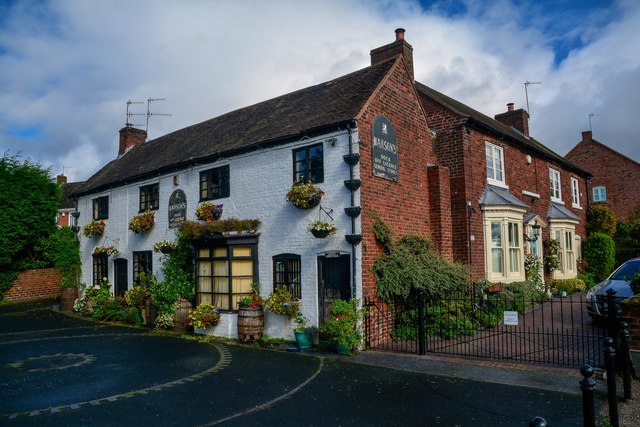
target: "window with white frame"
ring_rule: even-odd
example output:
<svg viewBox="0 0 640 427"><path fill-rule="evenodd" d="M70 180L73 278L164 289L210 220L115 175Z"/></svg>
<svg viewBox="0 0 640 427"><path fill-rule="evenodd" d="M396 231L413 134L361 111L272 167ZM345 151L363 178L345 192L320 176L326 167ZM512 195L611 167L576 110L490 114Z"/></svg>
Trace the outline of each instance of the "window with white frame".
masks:
<svg viewBox="0 0 640 427"><path fill-rule="evenodd" d="M596 202L603 202L607 200L606 187L602 186L598 186L593 188L593 201Z"/></svg>
<svg viewBox="0 0 640 427"><path fill-rule="evenodd" d="M580 205L580 201L579 184L578 179L574 177L571 177L571 181L572 201L572 207L575 208L581 208Z"/></svg>
<svg viewBox="0 0 640 427"><path fill-rule="evenodd" d="M560 172L554 169L549 169L550 177L550 184L551 200L557 202L562 202L560 176Z"/></svg>
<svg viewBox="0 0 640 427"><path fill-rule="evenodd" d="M550 225L550 235L552 239L557 240L560 244L560 250L558 254L559 265L558 269L553 272L553 279L575 278L577 275L577 259L576 252L580 249L576 247L575 223L571 222L564 222L556 223L552 222Z"/></svg>
<svg viewBox="0 0 640 427"><path fill-rule="evenodd" d="M487 176L487 182L494 185L505 186L504 163L504 157L503 148L489 142L485 143Z"/></svg>
<svg viewBox="0 0 640 427"><path fill-rule="evenodd" d="M524 280L524 266L522 240L520 236L522 232L522 221L525 210L515 209L505 209L485 209L484 214L485 244L485 266L486 278L491 281L504 281L508 282Z"/></svg>

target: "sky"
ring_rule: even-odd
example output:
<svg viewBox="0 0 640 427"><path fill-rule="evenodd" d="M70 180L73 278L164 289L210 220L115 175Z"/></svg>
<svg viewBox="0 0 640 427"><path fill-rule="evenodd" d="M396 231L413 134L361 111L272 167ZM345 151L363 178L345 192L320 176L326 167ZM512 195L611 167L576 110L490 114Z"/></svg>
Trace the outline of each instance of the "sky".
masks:
<svg viewBox="0 0 640 427"><path fill-rule="evenodd" d="M0 0L0 152L39 162L54 176L64 171L70 182L85 180L117 155L119 130L127 123L127 100L143 103L129 106L133 123L146 124L147 99L166 99L150 103L149 134L150 140L230 111L329 80L370 65L370 50L395 41L395 28L405 28L405 40L413 46L415 79L491 117L506 111L506 103L515 102L515 108L527 108L525 82L542 82L528 85L531 136L563 156L581 140L581 132L592 128L594 138L640 163L640 149L635 113L640 111L640 3L636 0L496 0L490 1L428 0L254 0L214 1L186 0Z"/></svg>

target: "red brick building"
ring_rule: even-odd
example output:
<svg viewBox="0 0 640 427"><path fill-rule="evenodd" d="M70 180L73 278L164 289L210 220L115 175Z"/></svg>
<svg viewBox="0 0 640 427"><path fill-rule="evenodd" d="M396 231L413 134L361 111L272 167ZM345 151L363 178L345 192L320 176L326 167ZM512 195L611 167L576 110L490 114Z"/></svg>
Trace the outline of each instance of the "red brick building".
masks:
<svg viewBox="0 0 640 427"><path fill-rule="evenodd" d="M603 204L612 209L618 220L626 220L634 206L640 204L640 163L635 161L592 138L592 131L583 131L581 140L565 157L573 163L590 172L593 176L590 181L589 197L591 204Z"/></svg>
<svg viewBox="0 0 640 427"><path fill-rule="evenodd" d="M76 182L68 183L65 175L61 174L56 177L57 180L57 184L61 186L62 192L63 194L58 206L58 212L56 218L56 224L60 227L66 227L64 226L72 227L76 225L75 218L71 215L76 211L75 201L71 198L71 194L82 186L83 182Z"/></svg>

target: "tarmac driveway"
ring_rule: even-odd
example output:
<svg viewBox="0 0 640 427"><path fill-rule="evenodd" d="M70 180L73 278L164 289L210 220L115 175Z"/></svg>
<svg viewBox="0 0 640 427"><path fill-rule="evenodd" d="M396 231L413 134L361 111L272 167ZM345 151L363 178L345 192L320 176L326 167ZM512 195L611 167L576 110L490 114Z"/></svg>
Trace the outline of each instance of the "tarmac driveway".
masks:
<svg viewBox="0 0 640 427"><path fill-rule="evenodd" d="M403 425L525 425L533 415L540 415L553 425L581 425L581 402L578 396L523 387L508 386L350 363L340 360L241 346L223 342L202 343L169 335L154 335L143 329L101 325L56 313L37 305L0 305L0 425Z"/></svg>

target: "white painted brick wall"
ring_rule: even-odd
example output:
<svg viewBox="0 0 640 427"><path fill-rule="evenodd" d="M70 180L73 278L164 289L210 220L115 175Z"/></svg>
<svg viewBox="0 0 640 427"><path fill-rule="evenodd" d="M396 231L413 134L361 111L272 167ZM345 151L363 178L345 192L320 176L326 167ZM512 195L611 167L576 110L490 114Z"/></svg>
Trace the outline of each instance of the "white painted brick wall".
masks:
<svg viewBox="0 0 640 427"><path fill-rule="evenodd" d="M95 246L115 245L121 252L109 258L109 281L114 282L114 258L128 259L128 280L130 288L132 281L132 252L150 250L155 242L162 240L176 240L175 230L168 228L168 204L171 193L178 188L183 190L187 197L187 220L196 220L195 211L199 203L199 172L229 163L230 169L230 197L212 201L224 204L223 218L259 218L262 222L258 248L261 295L266 298L272 292L272 256L283 253L293 253L301 255L302 283L302 311L312 325L318 324L317 256L326 251L338 251L351 254L351 246L345 240L344 236L351 233L351 220L344 212L344 207L351 206L350 193L344 186L343 181L349 179L349 167L343 160L343 156L349 152L347 131L342 131L273 148L263 149L210 164L194 167L81 198L78 203L80 228L92 219L92 199L105 195L109 195L109 216L104 235L89 239L80 232L83 279L89 285L92 281L92 251ZM318 185L326 192L320 205L327 209L333 209L334 222L339 231L336 235L323 239L315 239L306 229L307 225L318 218L319 208L301 211L285 200L292 182L292 149L323 142L324 170L324 182ZM160 209L155 216L156 225L148 232L137 235L127 229L129 220L139 213L139 187L159 182ZM216 335L236 337L235 314L223 313L222 321L216 328ZM361 296L361 244L356 249L356 294ZM161 280L161 254L153 253L153 273ZM276 338L290 338L284 330L281 335L270 329L269 337ZM360 232L360 218L356 218L356 233ZM178 175L179 185L173 185L173 175ZM355 178L359 178L359 167L355 166ZM359 205L359 190L355 199L355 206ZM333 138L337 138L334 147L328 142ZM358 140L357 132L353 132L353 141ZM353 148L356 153L359 145L353 142ZM321 213L321 219L327 221L325 216Z"/></svg>

